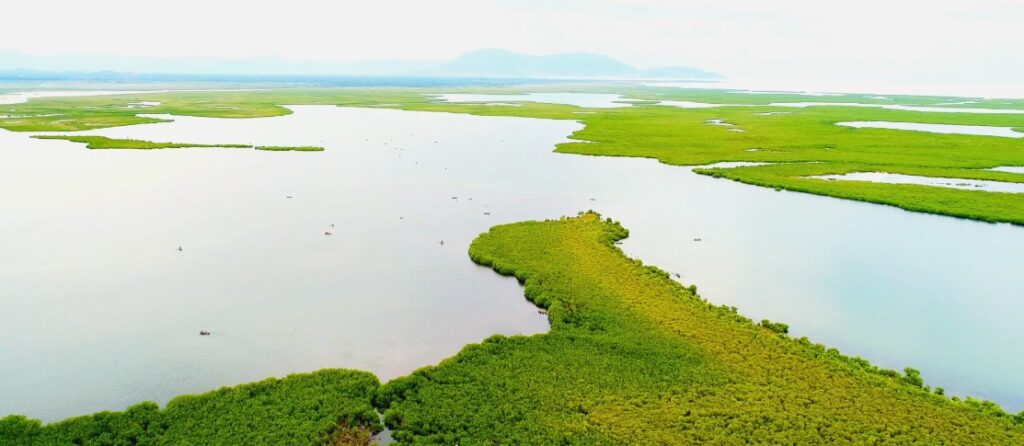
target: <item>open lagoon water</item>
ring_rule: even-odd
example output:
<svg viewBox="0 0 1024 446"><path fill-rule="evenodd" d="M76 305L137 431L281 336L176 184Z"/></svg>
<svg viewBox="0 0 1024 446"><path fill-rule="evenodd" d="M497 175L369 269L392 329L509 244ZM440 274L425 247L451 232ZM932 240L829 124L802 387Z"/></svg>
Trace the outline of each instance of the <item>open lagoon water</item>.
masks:
<svg viewBox="0 0 1024 446"><path fill-rule="evenodd" d="M542 333L547 321L523 298L521 286L469 261L466 249L473 238L495 224L557 217L592 208L622 222L632 233L621 247L630 255L679 274L712 302L737 306L744 315L789 323L793 332L889 368L917 367L930 385L995 401L1016 412L1024 406L1024 363L1018 326L1024 317L1024 228L906 212L895 208L749 186L642 159L592 157L552 153L554 145L582 126L577 122L297 105L291 116L236 120L178 117L172 122L91 131L85 133L159 141L324 146L324 153L273 153L239 149L87 150L83 145L0 131L0 411L51 420L151 400L165 402L174 395L327 367L366 369L386 380L439 361L492 334Z"/></svg>
<svg viewBox="0 0 1024 446"><path fill-rule="evenodd" d="M591 108L614 108L631 107L638 101L619 94L597 93L527 93L525 94L438 94L430 96L444 102L465 103L482 103L490 105L520 105L516 102L533 102L570 105ZM1024 114L1024 110L1016 109L967 108L957 107L929 106L916 106L897 104L885 104L846 102L778 102L766 105L774 107L805 108L812 107L851 107L876 108L905 111L949 113L992 114ZM654 104L684 108L756 107L764 107L765 105L741 104L723 104L674 100L658 100ZM775 93L779 92L760 92L732 91L728 93L746 94ZM946 131L939 127L938 133L962 133L955 131ZM946 127L955 129L959 127L983 127L981 126L960 126L950 125ZM945 104L948 105L961 105L965 102ZM832 96L832 94L822 94L818 96ZM934 124L918 124L926 127ZM989 134L973 132L967 134ZM912 127L906 130L920 130ZM773 114L789 112L769 112ZM900 128L898 127L880 127L884 128Z"/></svg>
<svg viewBox="0 0 1024 446"><path fill-rule="evenodd" d="M1024 183L1016 183L999 181L917 176L913 175L896 174L884 172L855 172L837 175L825 175L813 177L830 180L849 181L860 181L895 184L913 184L969 190L979 190L989 192L1014 193L1024 193Z"/></svg>
<svg viewBox="0 0 1024 446"><path fill-rule="evenodd" d="M835 124L847 127L860 128L883 129L949 134L961 134L981 136L991 136L1013 138L1024 138L1024 133L1016 132L1013 128L1007 127L991 126L961 125L881 121L851 121L849 122L839 122Z"/></svg>

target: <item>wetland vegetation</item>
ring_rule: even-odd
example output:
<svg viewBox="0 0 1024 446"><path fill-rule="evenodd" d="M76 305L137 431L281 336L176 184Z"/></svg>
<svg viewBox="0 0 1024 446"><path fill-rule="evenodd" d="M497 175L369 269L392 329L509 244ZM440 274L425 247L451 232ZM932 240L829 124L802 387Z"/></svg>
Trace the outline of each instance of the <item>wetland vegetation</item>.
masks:
<svg viewBox="0 0 1024 446"><path fill-rule="evenodd" d="M314 146L256 146L244 144L207 144L185 143L156 142L133 139L122 139L99 136L69 135L34 135L32 138L48 140L64 140L72 142L85 144L90 149L127 149L142 150L165 149L196 148L219 148L252 149L263 151L291 151L310 152L323 151L324 147Z"/></svg>
<svg viewBox="0 0 1024 446"><path fill-rule="evenodd" d="M575 218L497 226L472 243L470 259L523 283L527 298L547 312L552 331L536 336L496 336L466 348L455 357L380 386L371 373L330 370L255 383L173 400L163 410L151 403L47 424L13 415L0 420L0 440L5 444L366 444L380 427L374 407L381 411L399 444L992 444L1024 443L1024 412L1012 416L990 402L946 397L942 388L930 389L916 370L890 371L808 340L789 337L787 324L765 320L755 324L733 308L712 305L659 269L627 257L614 245L629 233L617 223L586 212ZM722 162L768 163L730 168L699 168L696 172L755 185L890 205L909 210L987 221L1024 224L1024 195L918 185L825 180L812 177L869 172L1024 183L1024 175L993 168L1024 166L1024 141L990 136L929 134L896 130L845 128L835 123L854 120L1021 127L1024 117L1013 114L946 113L842 106L779 109L768 104L801 100L800 94L757 94L644 87L602 87L641 101L618 108L582 109L571 105L522 102L516 107L439 102L414 89L353 89L167 93L118 96L38 99L0 107L0 128L16 131L75 131L166 121L165 115L241 118L280 116L291 112L279 104L319 104L571 120L586 125L556 150L563 153L653 158L670 165L701 165ZM323 147L182 144L76 135L37 135L87 144L90 149L153 149L195 147L229 147L276 151L323 151ZM937 97L846 97L815 98L825 102L897 103L928 106L952 101ZM1024 102L978 99L969 106L1024 109ZM748 106L689 108L656 105L665 100ZM484 93L517 93L515 89L487 89ZM145 109L131 106L148 100Z"/></svg>
<svg viewBox="0 0 1024 446"><path fill-rule="evenodd" d="M118 413L105 412L46 425L15 415L0 420L0 438L8 445L122 444L367 444L381 425L371 404L381 411L398 444L806 444L965 444L1014 445L1024 441L1024 412L1013 417L991 402L945 397L941 388L930 389L917 371L909 367L902 373L877 367L804 338L791 338L784 323L747 320L734 307L716 306L700 298L695 286L683 287L662 270L625 256L615 244L629 234L621 225L590 211L574 218L498 225L471 244L471 260L518 279L525 287L526 297L547 312L552 331L534 336L496 336L466 348L454 357L380 386L369 373L331 370L276 379L173 400L162 410L148 402Z"/></svg>
<svg viewBox="0 0 1024 446"><path fill-rule="evenodd" d="M291 375L281 379L271 378L260 382L225 388L203 394L179 396L160 409L155 403L140 403L121 412L102 412L44 425L38 421L19 416L0 417L0 443L11 446L118 445L227 445L231 444L304 445L330 445L334 446L367 444L371 435L382 428L377 414L369 403L379 384L377 378L368 372L326 369L312 373Z"/></svg>
<svg viewBox="0 0 1024 446"><path fill-rule="evenodd" d="M697 169L699 173L755 185L896 206L908 210L995 222L1024 223L1024 195L948 189L920 185L831 182L813 177L860 172L878 172L922 176L1024 183L1023 175L989 170L1000 166L1024 166L1024 139L972 135L938 134L900 130L847 128L835 124L848 121L875 121L1021 128L1024 114L958 113L860 107L841 104L857 103L883 105L926 106L968 110L982 108L1013 110L1024 109L1024 100L911 96L840 95L814 97L815 102L840 104L835 106L787 107L781 105L806 102L807 96L789 93L749 94L734 91L632 86L581 86L518 88L452 88L447 93L521 94L531 92L615 93L639 102L616 108L582 108L570 105L507 101L516 107L499 107L484 103L446 103L436 99L437 90L402 88L356 89L281 89L277 90L132 94L113 96L34 99L24 103L0 106L0 128L17 131L74 131L164 121L167 115L231 118L282 116L291 112L280 104L317 104L557 119L578 120L586 126L571 137L577 141L558 145L557 152L591 155L645 157L676 165L695 165L741 161L770 163L734 169ZM656 101L683 101L730 106L691 108L657 105ZM732 127L715 126L707 122L730 122ZM133 105L143 101L152 105L140 109Z"/></svg>
<svg viewBox="0 0 1024 446"><path fill-rule="evenodd" d="M304 151L308 152L323 151L324 149L323 147L313 146L256 146L255 149L265 151Z"/></svg>
<svg viewBox="0 0 1024 446"><path fill-rule="evenodd" d="M861 358L852 358L804 338L789 338L785 325L764 321L758 325L738 314L735 308L712 305L670 278L668 273L626 256L613 244L629 234L617 223L588 212L576 218L498 226L476 240L470 249L472 260L523 282L528 299L547 310L552 326L550 333L528 337L493 337L438 365L386 383L375 398L400 444L770 444L1017 444L1024 440L1024 413L1014 418L987 402L950 400L925 386L918 372L909 368L903 373L877 368Z"/></svg>
<svg viewBox="0 0 1024 446"><path fill-rule="evenodd" d="M37 139L60 140L86 144L87 148L92 149L136 149L140 150L163 149L192 148L252 148L252 145L234 144L201 144L179 143L156 142L130 139L118 139L99 136L55 135L36 135L32 137Z"/></svg>

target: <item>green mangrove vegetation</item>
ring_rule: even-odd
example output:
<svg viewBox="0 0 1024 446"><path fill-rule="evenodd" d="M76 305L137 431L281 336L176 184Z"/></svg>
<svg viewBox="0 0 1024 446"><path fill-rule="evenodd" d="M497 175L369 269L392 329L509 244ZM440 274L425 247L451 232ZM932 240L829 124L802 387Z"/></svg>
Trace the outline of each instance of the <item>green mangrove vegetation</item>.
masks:
<svg viewBox="0 0 1024 446"><path fill-rule="evenodd" d="M959 444L1016 445L1024 443L1024 414L1010 415L992 402L946 397L942 388L930 389L918 371L908 367L902 372L884 369L803 338L792 338L787 324L765 320L756 323L739 314L735 307L715 306L698 296L696 286L683 287L660 269L624 255L614 243L629 235L623 225L589 211L576 217L501 225L478 237L468 250L471 260L522 282L528 300L546 310L552 330L533 336L496 336L465 348L454 357L382 385L370 373L327 369L172 399L163 410L153 403L141 403L122 412L104 412L48 424L15 415L0 419L0 445L169 445L194 444L299 445L367 445L380 429L379 410L398 445L484 445L817 444L912 445Z"/></svg>
<svg viewBox="0 0 1024 446"><path fill-rule="evenodd" d="M786 323L748 320L734 308L713 306L657 269L628 258L613 245L628 234L621 226L589 212L576 218L498 226L476 240L469 250L472 260L523 282L528 299L547 310L552 331L537 336L494 336L443 362L380 386L374 376L359 372L325 371L177 398L162 409L150 403L49 424L16 416L0 419L0 443L17 445L122 444L367 444L380 427L374 408L383 412L398 444L894 444L1024 444L1024 414L1010 415L991 402L947 397L943 388L930 389L917 369L885 370L803 338L792 338ZM697 173L754 185L894 206L912 211L1024 225L1024 195L918 185L822 180L815 176L870 172L1024 183L1024 174L990 170L1002 166L1024 166L1024 139L843 127L837 121L881 121L998 126L1024 130L1024 115L927 112L845 106L779 107L774 102L847 102L981 108L1024 109L1024 101L974 98L968 106L962 98L858 95L813 97L785 93L752 95L728 91L629 86L560 85L523 88L449 89L451 93L520 93L532 91L614 92L642 102L610 109L524 102L508 107L441 102L427 95L438 90L401 88L280 89L238 92L190 92L40 99L0 107L0 128L15 131L75 131L166 121L166 115L230 118L273 117L292 112L279 104L311 104L570 120L584 125L555 151L582 155L642 157L681 167L743 161L766 164L731 168L697 167ZM183 144L76 135L36 135L86 144L91 149L154 149L196 147L228 147L275 151L321 151L323 147ZM682 108L656 104L662 99L730 105L710 108Z"/></svg>
<svg viewBox="0 0 1024 446"><path fill-rule="evenodd" d="M245 144L206 144L184 143L156 142L132 139L119 139L100 136L68 135L34 135L33 138L51 140L64 140L72 142L86 144L88 149L124 149L145 150L191 148L225 148L252 149L264 151L296 151L309 152L324 151L324 147L312 146L256 146Z"/></svg>
<svg viewBox="0 0 1024 446"><path fill-rule="evenodd" d="M306 152L324 151L324 147L312 146L256 146L255 149L265 151L308 151Z"/></svg>
<svg viewBox="0 0 1024 446"><path fill-rule="evenodd" d="M90 97L42 98L0 107L0 128L16 131L74 131L164 121L166 115L230 118L268 117L289 114L290 110L278 104L329 105L574 120L586 126L571 137L577 141L558 145L557 152L591 155L653 158L667 164L695 166L728 161L762 162L768 165L729 169L697 169L697 173L768 187L896 206L904 209L993 222L1024 224L1024 195L904 184L881 184L858 181L830 181L811 177L866 171L938 177L1024 182L1024 175L987 170L999 166L1024 166L1024 139L985 136L940 134L900 130L846 128L834 123L846 121L884 121L996 126L1024 129L1024 114L943 113L844 106L786 107L769 105L790 102L859 103L940 106L953 110L963 108L1024 109L1023 100L921 96L888 96L864 95L812 96L790 93L749 94L739 91L620 85L559 85L521 87L428 89L422 88L340 88L156 93ZM516 107L497 107L479 103L445 103L429 94L446 93L506 93L545 92L618 93L638 102L631 107L584 109L568 105L518 102ZM655 104L663 99L729 105L720 107L689 109ZM727 122L732 126L713 125L709 122Z"/></svg>
<svg viewBox="0 0 1024 446"><path fill-rule="evenodd" d="M758 325L738 314L735 308L714 306L671 279L666 272L625 256L613 243L628 234L618 223L587 213L576 218L496 226L473 242L469 253L474 261L523 282L528 299L548 311L552 331L536 336L495 336L466 348L455 357L385 384L374 399L399 444L522 444L639 445L662 444L834 444L911 445L958 444L1013 445L1024 443L1024 414L1014 418L989 402L950 400L925 386L917 370L907 368L903 374L883 369L802 338L789 338L786 325L764 321Z"/></svg>
<svg viewBox="0 0 1024 446"><path fill-rule="evenodd" d="M250 145L236 144L202 144L158 142L130 139L118 139L99 136L48 135L36 135L32 137L37 139L60 140L64 140L72 142L86 144L88 149L135 149L140 150L163 149L192 148L243 148L248 149L254 147Z"/></svg>
<svg viewBox="0 0 1024 446"><path fill-rule="evenodd" d="M135 405L122 412L102 412L44 425L38 421L19 416L0 417L0 443L6 446L129 445L369 445L371 435L382 430L378 415L371 406L371 399L380 383L370 372L325 369L314 373L290 375L281 379L271 378L260 382L225 388L203 394L180 396L170 401L163 410L151 402Z"/></svg>
<svg viewBox="0 0 1024 446"><path fill-rule="evenodd" d="M558 147L558 152L594 155L651 157L668 164L695 165L734 161L764 162L773 164L730 169L696 169L701 173L763 186L891 205L906 209L990 221L1024 224L1024 195L960 190L929 186L880 184L850 181L829 181L810 177L822 175L873 171L925 176L1024 182L1024 175L989 171L992 167L1024 165L1024 140L983 136L938 134L896 130L846 128L833 124L847 119L978 125L1010 125L1024 118L1017 115L991 115L905 111L848 107L813 107L793 110L784 115L766 115L772 108L744 107L726 107L714 109L678 109L656 106L612 111L586 117L587 127L572 136L587 143L566 143ZM729 127L709 124L715 118L733 124Z"/></svg>

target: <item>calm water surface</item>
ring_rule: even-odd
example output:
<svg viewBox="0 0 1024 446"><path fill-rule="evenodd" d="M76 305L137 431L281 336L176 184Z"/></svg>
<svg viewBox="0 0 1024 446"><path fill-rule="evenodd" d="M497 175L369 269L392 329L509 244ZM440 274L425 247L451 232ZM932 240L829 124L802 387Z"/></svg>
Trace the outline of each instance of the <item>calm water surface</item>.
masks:
<svg viewBox="0 0 1024 446"><path fill-rule="evenodd" d="M851 181L863 181L879 183L900 184L915 184L969 190L979 190L991 192L1016 193L1024 193L1024 183L1016 183L997 181L954 178L930 177L879 172L855 172L839 175L827 175L812 177L830 180Z"/></svg>
<svg viewBox="0 0 1024 446"><path fill-rule="evenodd" d="M1015 138L1024 138L1024 133L1019 133L1009 127L964 125L901 122L879 121L851 121L835 123L838 125L848 127L861 128L887 129L926 132L931 133L958 134Z"/></svg>
<svg viewBox="0 0 1024 446"><path fill-rule="evenodd" d="M876 108L892 110L924 112L949 113L988 114L1024 114L1024 110L1016 109L963 108L928 106L919 106L892 104L876 104L854 103L826 102L783 102L779 103L771 103L770 106L802 108L813 107L831 107L829 106ZM956 105L951 103L947 105Z"/></svg>
<svg viewBox="0 0 1024 446"><path fill-rule="evenodd" d="M471 264L466 252L470 240L494 224L557 217L593 207L632 229L623 250L696 283L709 301L737 306L745 316L789 322L794 332L890 368L919 367L930 385L994 400L1015 411L1024 406L1024 363L1017 326L1024 315L1024 229L914 213L887 207L748 186L648 160L553 154L552 147L581 125L573 122L301 105L290 116L240 120L176 117L178 121L88 132L110 136L181 142L325 146L320 153L272 153L235 149L92 151L65 141L32 140L22 134L0 132L0 332L0 414L23 413L48 420L187 393L323 367L369 369L385 380L436 362L493 333L537 333L547 330L546 320L524 300L518 283Z"/></svg>
<svg viewBox="0 0 1024 446"><path fill-rule="evenodd" d="M511 102L521 102L526 101L544 103L571 105L590 108L610 108L629 107L628 99L621 95L617 94L591 93L527 93L525 94L441 94L432 96L446 102L474 102L493 103L497 104Z"/></svg>
<svg viewBox="0 0 1024 446"><path fill-rule="evenodd" d="M430 95L443 101L460 103L464 102L483 103L490 105L514 105L507 102L533 102L572 105L591 108L619 108L632 106L630 99L618 94L592 93L528 93L524 94L448 94ZM917 106L894 104L877 104L850 102L781 102L768 104L767 106L796 108L819 107L852 107L877 108L906 111L949 113L990 114L1024 114L1024 110L1013 109L963 108L928 106ZM722 104L675 100L657 101L655 105L670 106L682 108L708 108L756 106L744 104ZM785 92L752 92L736 91L729 93L748 94L777 94ZM802 93L803 95L818 96L843 96L843 94L822 94ZM875 99L889 99L876 96Z"/></svg>

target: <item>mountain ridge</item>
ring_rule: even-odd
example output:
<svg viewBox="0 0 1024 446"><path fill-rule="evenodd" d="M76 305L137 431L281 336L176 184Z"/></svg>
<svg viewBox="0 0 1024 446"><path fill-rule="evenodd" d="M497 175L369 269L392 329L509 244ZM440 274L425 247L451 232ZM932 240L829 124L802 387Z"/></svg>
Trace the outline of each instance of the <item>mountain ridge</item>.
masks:
<svg viewBox="0 0 1024 446"><path fill-rule="evenodd" d="M448 76L489 77L510 77L529 78L533 77L564 78L649 79L671 78L676 79L703 80L723 79L720 74L693 67L671 66L640 69L602 54L578 52L538 55L531 55L498 49L481 49L466 53L456 59L423 71L425 73Z"/></svg>

